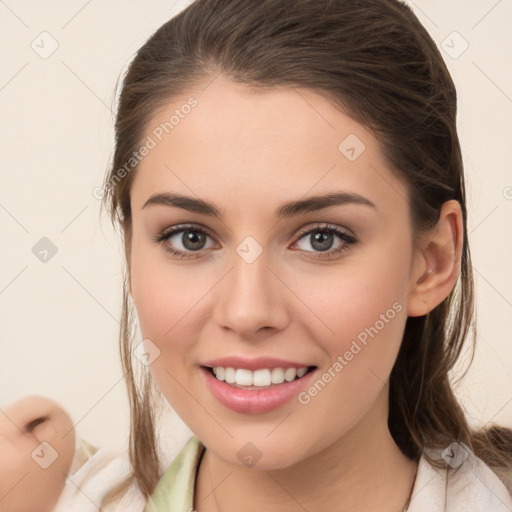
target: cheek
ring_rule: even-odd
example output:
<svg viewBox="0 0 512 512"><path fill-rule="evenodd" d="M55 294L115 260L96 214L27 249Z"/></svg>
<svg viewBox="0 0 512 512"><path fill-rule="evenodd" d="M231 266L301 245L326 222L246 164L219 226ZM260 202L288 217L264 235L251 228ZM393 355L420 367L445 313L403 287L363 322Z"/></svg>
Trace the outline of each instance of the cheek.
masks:
<svg viewBox="0 0 512 512"><path fill-rule="evenodd" d="M131 256L131 290L143 337L148 338L155 342L160 339L172 327L179 316L181 299L183 290L179 282L172 278L162 259L155 256L160 253L141 240L142 236L136 228L133 234Z"/></svg>
<svg viewBox="0 0 512 512"><path fill-rule="evenodd" d="M304 405L304 413L311 428L324 431L327 437L338 435L340 431L348 431L370 408L380 394L395 362L400 346L407 317L405 302L407 291L407 280L403 270L408 261L384 261L380 264L357 266L346 272L340 272L339 279L325 279L324 286L311 287L308 299L321 319L321 324L315 317L308 322L318 344L322 347L327 359L314 383L300 395L299 402ZM323 441L319 439L317 449L321 448Z"/></svg>
<svg viewBox="0 0 512 512"><path fill-rule="evenodd" d="M0 490L6 493L9 489L8 487L9 483L13 485L15 482L17 476L22 476L24 467L22 465L23 455L18 446L11 440L4 437L0 434ZM1 497L5 494L0 494Z"/></svg>
<svg viewBox="0 0 512 512"><path fill-rule="evenodd" d="M303 275L297 282L296 292L311 308L306 318L311 318L310 328L316 332L316 337L324 340L325 347L332 358L334 353L339 353L349 349L352 340L358 339L363 342L378 331L379 339L385 339L392 343L399 344L405 321L406 300L408 289L408 274L403 270L408 268L409 262L407 251L394 257L386 257L386 250L376 251L377 258L360 259L338 269L321 274L317 272L313 275Z"/></svg>
<svg viewBox="0 0 512 512"><path fill-rule="evenodd" d="M132 294L143 339L149 339L155 344L163 355L173 355L156 359L151 366L152 372L163 371L160 367L165 363L165 369L174 373L182 369L184 360L192 359L194 337L191 332L196 324L196 317L201 308L200 300L214 284L206 279L199 279L193 265L170 263L159 250L144 247L139 250L135 242L131 266Z"/></svg>

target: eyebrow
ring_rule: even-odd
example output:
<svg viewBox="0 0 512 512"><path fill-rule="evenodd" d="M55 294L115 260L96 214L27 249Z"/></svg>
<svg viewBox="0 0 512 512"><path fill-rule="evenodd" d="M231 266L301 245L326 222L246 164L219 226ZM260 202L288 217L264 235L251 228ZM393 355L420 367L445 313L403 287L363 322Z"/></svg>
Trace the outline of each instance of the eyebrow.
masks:
<svg viewBox="0 0 512 512"><path fill-rule="evenodd" d="M330 207L348 204L363 205L377 209L376 205L368 199L358 194L344 191L339 191L321 195L313 196L308 198L287 202L281 205L274 211L274 215L279 218L283 218L292 217L297 215L320 210ZM152 205L161 205L180 208L193 212L202 214L221 219L224 215L224 211L213 203L194 197L165 192L152 195L143 205L142 209Z"/></svg>

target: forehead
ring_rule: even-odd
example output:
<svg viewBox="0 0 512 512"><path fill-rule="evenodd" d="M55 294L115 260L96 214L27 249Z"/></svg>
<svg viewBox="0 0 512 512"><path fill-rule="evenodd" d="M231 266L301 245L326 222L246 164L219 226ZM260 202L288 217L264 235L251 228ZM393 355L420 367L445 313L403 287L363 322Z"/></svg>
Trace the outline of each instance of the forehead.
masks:
<svg viewBox="0 0 512 512"><path fill-rule="evenodd" d="M363 126L333 106L322 96L311 91L292 88L276 88L257 91L221 75L211 82L193 87L158 110L148 123L144 139L151 142L152 149L140 160L132 187L132 206L140 208L148 196L157 192L176 191L211 200L237 215L251 206L252 212L269 210L285 198L292 199L338 190L344 190L360 194L379 204L381 213L396 211L398 201L406 211L406 187L389 168L381 153L377 139Z"/></svg>

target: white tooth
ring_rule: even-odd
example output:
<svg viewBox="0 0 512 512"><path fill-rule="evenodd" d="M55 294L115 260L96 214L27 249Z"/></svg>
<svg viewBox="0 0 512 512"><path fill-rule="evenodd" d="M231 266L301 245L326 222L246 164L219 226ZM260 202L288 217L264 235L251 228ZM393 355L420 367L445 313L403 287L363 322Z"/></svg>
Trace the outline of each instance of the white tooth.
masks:
<svg viewBox="0 0 512 512"><path fill-rule="evenodd" d="M225 369L225 381L230 384L235 383L236 378L235 377L235 369L230 367Z"/></svg>
<svg viewBox="0 0 512 512"><path fill-rule="evenodd" d="M294 380L297 374L297 372L296 368L287 368L284 373L284 376L285 380L289 382Z"/></svg>
<svg viewBox="0 0 512 512"><path fill-rule="evenodd" d="M217 368L215 367L213 367L212 370L215 376L216 374L217 376Z"/></svg>
<svg viewBox="0 0 512 512"><path fill-rule="evenodd" d="M253 372L253 385L256 386L268 386L272 383L271 378L271 373L269 369L261 369Z"/></svg>
<svg viewBox="0 0 512 512"><path fill-rule="evenodd" d="M236 372L235 378L236 384L240 385L251 386L253 385L253 373L251 370L243 369L237 369Z"/></svg>
<svg viewBox="0 0 512 512"><path fill-rule="evenodd" d="M296 377L302 377L307 373L308 367L282 369L278 367L273 369L261 369L253 372L247 369L240 369L217 367L212 368L212 369L218 380L224 381L229 384L235 384L243 386L252 386L265 387L274 384L280 384L285 381L289 382L293 381Z"/></svg>
<svg viewBox="0 0 512 512"><path fill-rule="evenodd" d="M280 384L284 382L285 378L285 376L283 368L276 368L272 369L271 376L271 380L272 384Z"/></svg>
<svg viewBox="0 0 512 512"><path fill-rule="evenodd" d="M297 375L299 378L303 376L307 373L308 368L306 367L302 367L297 370Z"/></svg>

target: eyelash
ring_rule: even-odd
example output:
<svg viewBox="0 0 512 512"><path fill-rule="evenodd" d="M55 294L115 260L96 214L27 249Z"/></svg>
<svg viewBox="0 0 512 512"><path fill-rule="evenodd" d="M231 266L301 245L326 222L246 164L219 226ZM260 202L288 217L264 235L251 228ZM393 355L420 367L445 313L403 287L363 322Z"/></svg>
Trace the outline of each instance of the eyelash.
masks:
<svg viewBox="0 0 512 512"><path fill-rule="evenodd" d="M333 255L342 253L350 249L353 244L357 243L357 239L353 236L341 230L335 226L324 224L324 225L301 229L297 235L297 241L312 233L319 232L333 234L337 235L344 243L338 248L330 251L320 252L316 252L317 255L313 258L324 259L331 258ZM179 226L165 230L153 237L153 241L162 245L165 250L175 256L179 256L183 259L194 259L201 256L194 256L202 251L186 252L172 248L165 243L170 237L178 233L188 231L201 233L212 238L204 229L191 225L185 226Z"/></svg>

